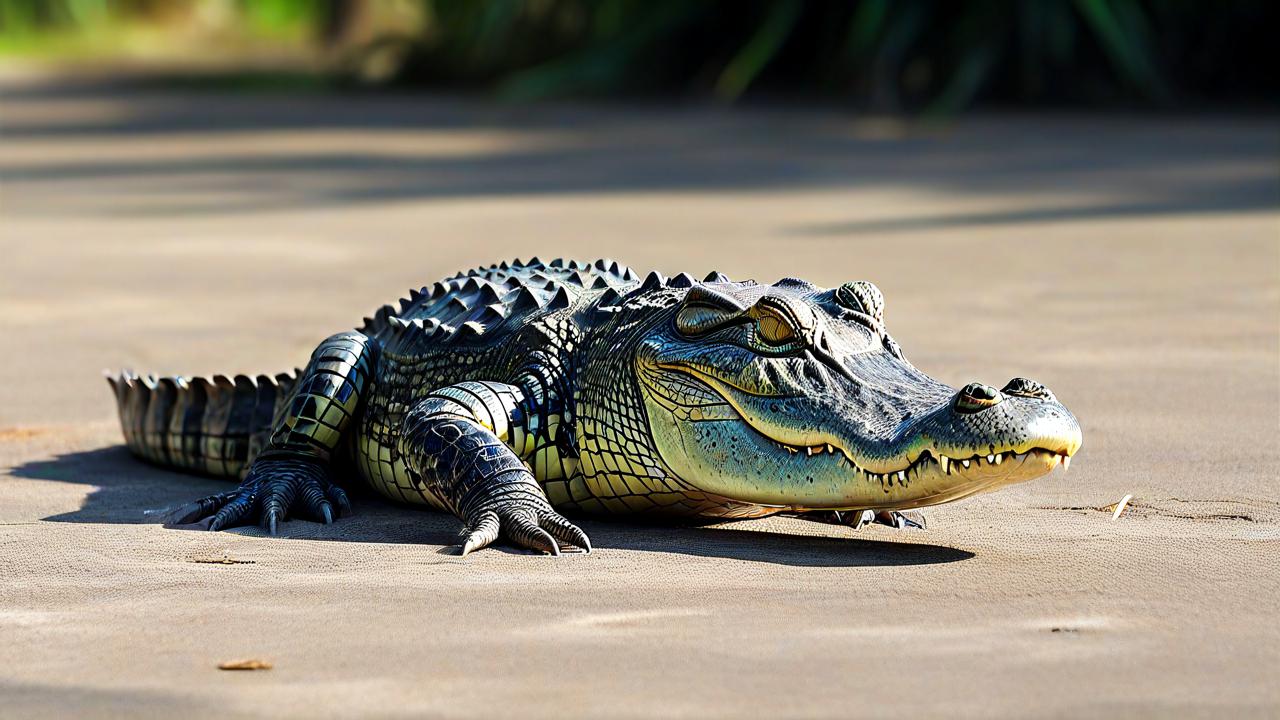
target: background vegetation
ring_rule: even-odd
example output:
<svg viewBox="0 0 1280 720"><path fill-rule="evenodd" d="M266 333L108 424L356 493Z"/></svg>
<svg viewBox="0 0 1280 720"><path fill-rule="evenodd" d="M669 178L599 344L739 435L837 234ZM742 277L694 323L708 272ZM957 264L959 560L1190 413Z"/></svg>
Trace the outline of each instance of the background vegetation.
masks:
<svg viewBox="0 0 1280 720"><path fill-rule="evenodd" d="M173 63L197 57L223 65L267 57L336 82L477 90L512 99L594 95L705 96L722 100L797 98L839 102L880 111L953 113L979 102L998 104L1185 107L1220 101L1271 104L1279 98L1274 49L1279 5L1272 0L974 0L959 3L935 0L317 0L0 0L0 55L50 60L103 59Z"/></svg>

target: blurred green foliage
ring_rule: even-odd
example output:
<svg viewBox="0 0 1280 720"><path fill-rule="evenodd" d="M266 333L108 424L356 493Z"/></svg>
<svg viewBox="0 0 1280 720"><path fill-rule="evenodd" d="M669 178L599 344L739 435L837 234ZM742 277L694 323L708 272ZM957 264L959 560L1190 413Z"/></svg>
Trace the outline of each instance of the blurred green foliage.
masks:
<svg viewBox="0 0 1280 720"><path fill-rule="evenodd" d="M560 96L649 94L707 96L730 102L746 98L807 98L838 101L878 110L951 114L980 101L1003 104L1149 104L1161 106L1225 99L1272 103L1278 99L1273 39L1280 4L1270 0L972 0L963 3L936 0L333 0L0 0L0 53L36 54L69 38L111 35L114 29L144 25L172 29L216 16L243 35L261 38L303 38L331 77L355 81L485 90L510 100Z"/></svg>

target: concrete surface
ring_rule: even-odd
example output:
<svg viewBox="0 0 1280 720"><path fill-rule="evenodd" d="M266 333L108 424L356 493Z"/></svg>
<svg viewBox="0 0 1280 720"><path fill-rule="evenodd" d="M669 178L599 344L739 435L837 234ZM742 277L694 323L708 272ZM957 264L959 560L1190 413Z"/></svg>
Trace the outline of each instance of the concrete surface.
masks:
<svg viewBox="0 0 1280 720"><path fill-rule="evenodd" d="M0 716L376 717L1275 716L1280 713L1280 225L1276 117L975 116L945 130L826 113L559 106L523 108L415 98L230 95L8 79L0 99L0 472ZM856 533L784 519L693 529L585 521L598 552L559 560L493 549L462 560L448 554L454 520L358 497L358 517L327 527L291 522L275 540L252 530L212 534L161 529L141 513L225 487L140 465L122 450L103 367L186 373L277 371L301 363L317 341L413 288L468 266L533 255L623 259L634 267L772 279L791 274L829 285L865 277L886 291L888 325L915 364L952 385L1024 375L1046 382L1080 418L1086 441L1070 472L932 511L924 534L872 528ZM272 661L270 672L222 673L215 665L242 657ZM1135 499L1118 521L1105 508L1128 493Z"/></svg>

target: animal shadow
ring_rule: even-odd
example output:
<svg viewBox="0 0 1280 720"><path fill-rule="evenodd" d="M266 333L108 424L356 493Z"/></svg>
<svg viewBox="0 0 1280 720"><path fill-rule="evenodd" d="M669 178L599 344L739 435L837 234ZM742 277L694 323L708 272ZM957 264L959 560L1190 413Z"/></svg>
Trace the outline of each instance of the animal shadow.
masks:
<svg viewBox="0 0 1280 720"><path fill-rule="evenodd" d="M589 534L597 551L614 549L750 561L802 567L856 567L940 564L970 559L973 552L929 543L807 536L761 529L743 530L750 522L704 526L647 521L577 518L581 526ZM131 456L124 446L113 446L30 461L12 469L13 476L94 486L80 509L43 518L53 522L135 524L159 522L155 511L228 489L228 481L187 475L151 466ZM281 538L345 542L392 543L453 546L457 542L458 521L448 514L389 503L354 481L343 484L350 490L356 514L328 526L302 521L289 522L281 527ZM263 534L263 530L251 527L232 530L242 534Z"/></svg>

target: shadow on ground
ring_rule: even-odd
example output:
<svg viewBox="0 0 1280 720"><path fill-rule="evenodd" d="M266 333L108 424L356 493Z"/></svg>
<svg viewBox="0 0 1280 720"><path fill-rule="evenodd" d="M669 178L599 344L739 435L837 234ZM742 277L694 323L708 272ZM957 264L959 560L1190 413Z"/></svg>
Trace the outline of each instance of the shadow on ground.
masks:
<svg viewBox="0 0 1280 720"><path fill-rule="evenodd" d="M931 544L807 536L757 530L593 520L581 522L598 549L616 549L754 561L804 567L906 566L955 562L971 558L972 552ZM43 518L55 522L140 524L153 522L145 511L171 506L227 489L227 481L193 477L149 466L133 458L123 445L61 455L52 459L29 462L12 469L13 476L91 485L96 487L79 510ZM456 541L458 522L447 514L393 505L358 489L352 494L357 513L330 526L300 521L286 523L281 529L282 538L350 542L450 545ZM233 532L254 535L264 532L257 528L240 528Z"/></svg>
<svg viewBox="0 0 1280 720"><path fill-rule="evenodd" d="M39 683L24 684L0 680L0 698L4 698L4 713L6 717L67 717L84 716L87 708L92 708L94 717L169 717L175 708L182 707L185 714L197 710L203 713L211 713L216 709L220 717L236 717L240 715L223 707L212 705L206 699L139 688L120 688L116 689L73 687L62 685Z"/></svg>
<svg viewBox="0 0 1280 720"><path fill-rule="evenodd" d="M1267 117L1206 125L1187 118L1155 122L1119 116L975 118L944 129L878 124L835 112L725 111L703 108L550 105L512 106L438 97L393 95L195 93L155 87L53 86L3 89L8 112L3 136L12 143L93 145L144 137L148 146L122 156L95 157L93 152L0 158L8 192L58 196L56 207L11 201L16 212L164 216L235 213L473 197L692 191L715 192L906 186L947 196L1024 196L1017 210L923 216L918 213L789 228L791 237L906 231L939 227L1227 211L1268 211L1278 200L1269 165L1278 148ZM95 199L81 187L85 182L110 188L111 197ZM217 153L195 151L207 141L222 142Z"/></svg>

